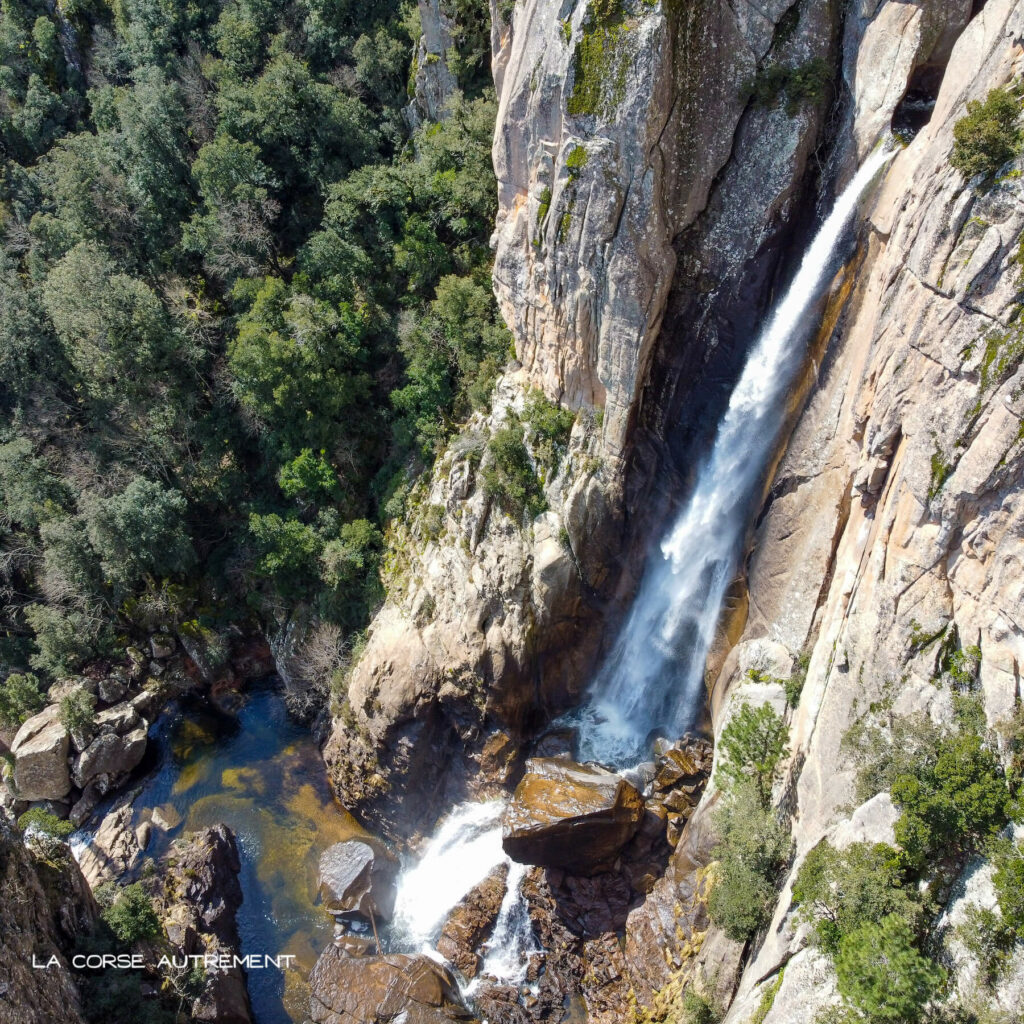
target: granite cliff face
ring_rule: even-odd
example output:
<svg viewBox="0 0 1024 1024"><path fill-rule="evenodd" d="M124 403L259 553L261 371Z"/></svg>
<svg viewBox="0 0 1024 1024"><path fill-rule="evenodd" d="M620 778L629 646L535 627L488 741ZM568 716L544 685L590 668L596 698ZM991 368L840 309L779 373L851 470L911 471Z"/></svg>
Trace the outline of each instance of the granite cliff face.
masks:
<svg viewBox="0 0 1024 1024"><path fill-rule="evenodd" d="M1016 255L1024 222L1024 195L1015 172L987 191L950 167L953 125L971 101L1021 76L1023 15L1014 0L765 4L521 3L492 6L495 74L500 103L494 150L500 204L495 236L494 287L518 356L500 381L490 413L478 414L441 460L391 537L390 594L350 679L324 752L342 801L395 837L408 839L465 794L511 787L540 725L578 699L633 585L644 544L683 487L775 290L815 219L815 198L824 185L838 189L891 126L914 138L890 165L862 220L855 256L835 280L772 472L741 581L736 583L709 666L709 709L717 732L739 698L785 707L781 686L748 683L748 668L770 664L772 676L789 676L800 657L807 665L803 697L789 718L792 757L776 796L792 814L797 861L824 836L879 840L891 836L892 806L882 797L850 813L853 771L839 745L859 710L886 691L900 708L949 717L949 695L934 688L936 650L918 638L938 634L980 647L985 716L993 727L1019 708L1024 636L1021 584L1021 352ZM666 870L628 914L623 951L614 942L595 959L615 993L604 1006L598 982L583 988L593 1019L655 1002L695 979L731 1008L727 1020L748 1021L775 984L765 1022L807 1020L835 994L829 969L793 921L788 877L768 931L744 948L710 928L705 905L712 876L714 786L678 838ZM502 512L485 485L491 439L510 422L520 431L540 479L548 509L525 525ZM536 390L577 415L563 457L552 467L526 412Z"/></svg>
<svg viewBox="0 0 1024 1024"><path fill-rule="evenodd" d="M419 829L469 786L504 781L525 735L577 700L597 658L604 612L631 584L659 477L678 479L680 462L668 456L664 437L687 402L694 410L671 429L701 431L698 412L721 404L721 378L734 371L765 301L798 200L809 186L809 157L819 144L831 93L827 74L796 101L758 104L748 97L764 60L791 70L838 61L839 5L771 3L762 11L715 3L708 12L638 1L624 5L518 3L509 25L494 6L494 73L501 93L493 156L500 186L493 283L518 356L498 385L490 414L477 416L444 454L391 539L391 587L338 711L325 752L341 800L394 835ZM486 443L538 390L577 415L571 439L558 466L546 465L528 426L523 434L542 478L547 511L525 527L495 508L480 480L491 459Z"/></svg>

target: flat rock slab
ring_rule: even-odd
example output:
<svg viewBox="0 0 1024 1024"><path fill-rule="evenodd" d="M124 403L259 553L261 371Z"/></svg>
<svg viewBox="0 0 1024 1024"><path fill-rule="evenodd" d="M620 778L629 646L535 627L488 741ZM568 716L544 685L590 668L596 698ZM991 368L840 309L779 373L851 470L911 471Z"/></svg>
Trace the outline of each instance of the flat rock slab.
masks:
<svg viewBox="0 0 1024 1024"><path fill-rule="evenodd" d="M349 956L337 946L331 945L321 955L310 977L311 999L311 1020L316 1024L391 1024L400 1020L405 1024L448 1024L452 1021L473 1021L472 1015L462 1004L454 978L446 968L425 956L397 955L361 957Z"/></svg>
<svg viewBox="0 0 1024 1024"><path fill-rule="evenodd" d="M645 811L644 797L630 782L607 770L594 765L581 765L564 758L535 758L527 762L526 773L516 789L503 820L503 848L512 859L524 863L562 869L573 874L592 874L611 867L619 851L637 833Z"/></svg>

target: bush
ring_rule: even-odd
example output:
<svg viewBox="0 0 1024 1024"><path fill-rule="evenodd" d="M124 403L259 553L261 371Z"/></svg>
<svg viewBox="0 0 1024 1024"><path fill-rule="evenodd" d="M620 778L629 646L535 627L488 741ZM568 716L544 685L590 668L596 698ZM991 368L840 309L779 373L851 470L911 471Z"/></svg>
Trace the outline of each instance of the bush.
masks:
<svg viewBox="0 0 1024 1024"><path fill-rule="evenodd" d="M103 919L122 943L131 945L141 940L154 938L162 932L160 921L153 907L151 899L139 883L133 883L124 888L113 903L102 912Z"/></svg>
<svg viewBox="0 0 1024 1024"><path fill-rule="evenodd" d="M830 956L835 956L843 939L865 923L896 914L916 925L922 915L915 889L904 886L898 863L898 851L884 844L855 843L843 851L837 850L823 839L805 858L793 886L793 899L799 905L798 916L803 920L813 922L815 942Z"/></svg>
<svg viewBox="0 0 1024 1024"><path fill-rule="evenodd" d="M998 852L994 860L996 869L993 878L1001 914L1005 923L1016 931L1024 933L1024 850L1019 846L1014 846L1009 849Z"/></svg>
<svg viewBox="0 0 1024 1024"><path fill-rule="evenodd" d="M18 827L24 832L36 832L55 840L66 840L74 832L74 827L70 821L61 819L39 807L35 807L24 813L18 818Z"/></svg>
<svg viewBox="0 0 1024 1024"><path fill-rule="evenodd" d="M772 787L779 773L780 763L788 754L786 725L771 705L765 704L755 708L745 703L731 719L723 731L718 747L725 760L720 763L719 771L727 779L736 783L751 782L763 808L770 806Z"/></svg>
<svg viewBox="0 0 1024 1024"><path fill-rule="evenodd" d="M12 673L0 685L0 725L9 728L17 728L27 720L46 706L46 700L40 688L38 677L31 673L22 674Z"/></svg>
<svg viewBox="0 0 1024 1024"><path fill-rule="evenodd" d="M979 850L999 833L1009 820L1012 801L998 758L983 745L979 736L969 733L942 738L934 756L920 756L905 774L898 775L891 787L891 796L901 815L895 826L895 834L909 866L920 872L936 860L952 855L961 858Z"/></svg>
<svg viewBox="0 0 1024 1024"><path fill-rule="evenodd" d="M531 520L544 511L547 505L544 495L522 438L519 423L514 423L496 431L488 443L487 449L491 459L482 469L485 494L495 500L506 513L514 518L521 520L526 516Z"/></svg>
<svg viewBox="0 0 1024 1024"><path fill-rule="evenodd" d="M838 987L841 995L871 1021L907 1024L921 1020L925 1006L937 996L945 978L944 970L923 956L916 946L913 931L907 921L899 915L889 915L878 921L865 922L842 940L836 960Z"/></svg>
<svg viewBox="0 0 1024 1024"><path fill-rule="evenodd" d="M745 782L736 786L714 818L714 826L719 838L718 850L719 874L709 897L708 909L712 919L732 940L743 941L768 922L777 895L776 884L790 854L791 842L788 829L775 812L766 808L754 787Z"/></svg>
<svg viewBox="0 0 1024 1024"><path fill-rule="evenodd" d="M954 145L950 162L967 180L981 174L990 179L1006 163L1014 157L1020 148L1021 134L1017 126L1021 104L1007 89L996 88L990 91L985 101L972 101L967 104L967 114L956 122L953 129Z"/></svg>
<svg viewBox="0 0 1024 1024"><path fill-rule="evenodd" d="M557 403L549 401L540 389L533 389L527 399L524 411L524 418L532 433L538 460L555 473L567 449L570 436L576 415L570 410L561 408Z"/></svg>
<svg viewBox="0 0 1024 1024"><path fill-rule="evenodd" d="M89 731L95 725L96 711L96 696L83 688L78 687L62 698L59 707L59 720L70 733L81 735Z"/></svg>

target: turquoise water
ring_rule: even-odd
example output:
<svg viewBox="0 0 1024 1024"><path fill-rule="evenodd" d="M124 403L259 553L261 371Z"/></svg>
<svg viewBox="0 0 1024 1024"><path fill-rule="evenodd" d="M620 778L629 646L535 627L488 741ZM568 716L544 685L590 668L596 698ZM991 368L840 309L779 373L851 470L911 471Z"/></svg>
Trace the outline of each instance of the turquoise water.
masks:
<svg viewBox="0 0 1024 1024"><path fill-rule="evenodd" d="M134 803L136 826L151 818L155 807L173 826L167 833L156 828L146 855L156 857L166 852L175 836L222 822L234 831L239 848L244 901L237 915L243 954L296 955L291 969L249 971L248 984L256 1024L291 1024L309 1016L307 976L332 934L333 921L317 904L317 865L320 853L330 845L363 832L353 818L331 799L324 764L309 732L289 718L280 695L267 682L241 694L237 708L223 712L203 703L185 704L164 714L150 734L159 764Z"/></svg>

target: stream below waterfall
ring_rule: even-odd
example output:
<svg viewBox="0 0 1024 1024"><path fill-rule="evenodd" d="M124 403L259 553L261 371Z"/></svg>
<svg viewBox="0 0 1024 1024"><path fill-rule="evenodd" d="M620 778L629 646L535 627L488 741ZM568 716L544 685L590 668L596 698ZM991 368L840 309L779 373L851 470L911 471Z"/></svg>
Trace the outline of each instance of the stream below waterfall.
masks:
<svg viewBox="0 0 1024 1024"><path fill-rule="evenodd" d="M154 828L146 856L159 859L178 835L224 822L234 833L239 847L243 901L237 915L242 954L296 955L290 970L252 970L246 975L255 1024L284 1024L306 1020L309 1012L308 976L322 950L332 939L333 920L318 904L318 859L331 844L366 833L331 797L324 762L308 730L291 719L273 680L267 680L242 692L236 708L221 711L204 701L186 700L164 713L150 732L150 745L156 764L133 803L135 827L152 818L155 810L171 829Z"/></svg>

